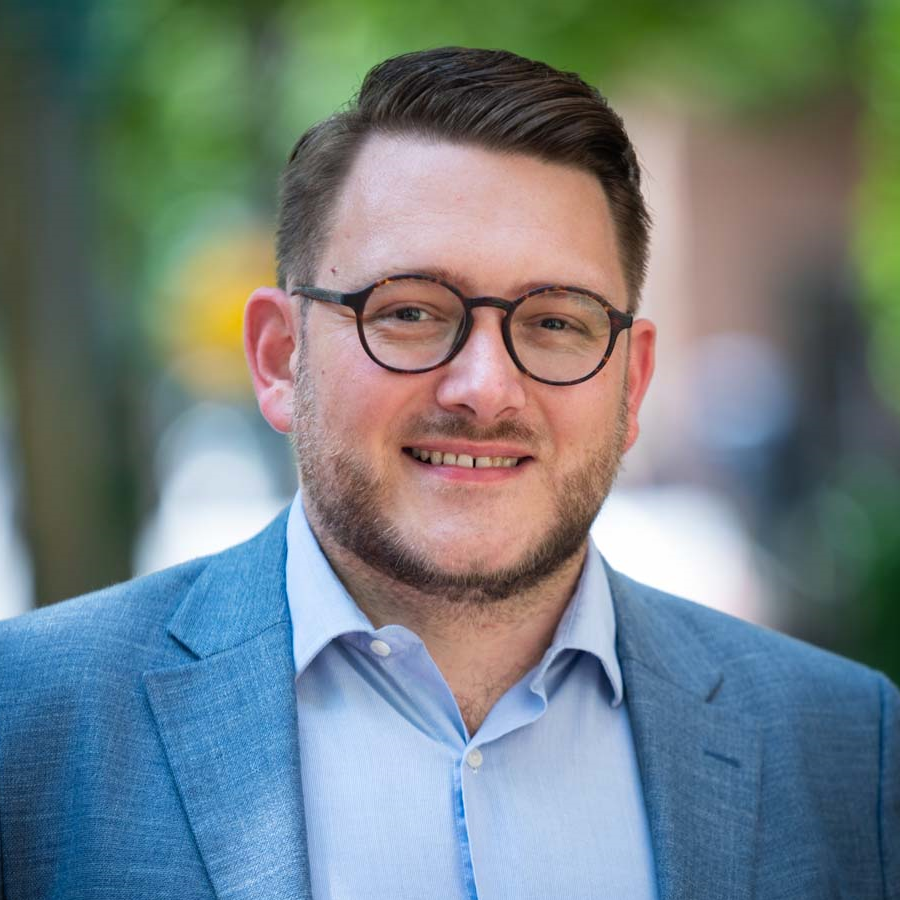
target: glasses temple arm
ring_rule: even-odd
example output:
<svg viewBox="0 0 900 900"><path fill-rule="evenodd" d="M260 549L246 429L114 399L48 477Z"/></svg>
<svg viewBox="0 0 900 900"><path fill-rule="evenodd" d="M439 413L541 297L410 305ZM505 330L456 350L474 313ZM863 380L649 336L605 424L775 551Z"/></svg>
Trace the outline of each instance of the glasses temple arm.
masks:
<svg viewBox="0 0 900 900"><path fill-rule="evenodd" d="M302 296L311 299L342 305L345 303L345 299L347 295L341 292L326 289L307 286L301 286L290 291L292 296Z"/></svg>

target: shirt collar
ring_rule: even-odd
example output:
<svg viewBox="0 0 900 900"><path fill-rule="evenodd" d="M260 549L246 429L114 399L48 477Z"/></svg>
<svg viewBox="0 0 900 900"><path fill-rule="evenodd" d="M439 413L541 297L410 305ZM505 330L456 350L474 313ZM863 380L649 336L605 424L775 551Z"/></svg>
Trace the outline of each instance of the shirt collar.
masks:
<svg viewBox="0 0 900 900"><path fill-rule="evenodd" d="M593 540L589 538L585 560L579 580L572 598L558 625L552 641L536 671L532 684L541 681L552 663L565 650L579 650L592 654L600 661L612 689L612 706L618 706L623 700L623 682L616 651L616 624L611 592L603 559Z"/></svg>
<svg viewBox="0 0 900 900"><path fill-rule="evenodd" d="M293 649L296 675L301 674L321 650L334 639L348 633L373 633L375 628L347 592L324 555L307 521L299 490L290 508L287 525L286 587L293 632ZM615 649L616 629L612 599L603 559L590 538L585 561L577 587L535 675L535 680L542 679L550 666L563 650L580 650L598 657L612 688L612 705L619 706L623 696L622 677Z"/></svg>
<svg viewBox="0 0 900 900"><path fill-rule="evenodd" d="M348 633L374 631L372 624L351 598L330 565L308 523L298 490L290 509L287 525L286 589L293 633L293 650L296 675L301 674L322 649L335 638Z"/></svg>

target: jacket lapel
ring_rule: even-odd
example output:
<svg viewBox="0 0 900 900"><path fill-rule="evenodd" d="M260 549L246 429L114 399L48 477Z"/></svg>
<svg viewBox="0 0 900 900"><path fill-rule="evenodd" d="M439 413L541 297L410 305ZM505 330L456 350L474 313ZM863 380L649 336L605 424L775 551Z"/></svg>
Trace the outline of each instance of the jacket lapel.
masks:
<svg viewBox="0 0 900 900"><path fill-rule="evenodd" d="M761 740L757 723L717 700L723 692L724 678L720 668L711 658L700 636L675 609L673 600L609 572L617 619L617 646L656 861L660 900L744 900L753 896L756 827L760 784Z"/></svg>
<svg viewBox="0 0 900 900"><path fill-rule="evenodd" d="M187 662L176 667L146 672L144 682L156 724L191 827L218 898L308 898L310 894L299 758L290 621L284 582L285 548L285 519L284 515L253 541L213 558L169 623L169 634L188 651Z"/></svg>

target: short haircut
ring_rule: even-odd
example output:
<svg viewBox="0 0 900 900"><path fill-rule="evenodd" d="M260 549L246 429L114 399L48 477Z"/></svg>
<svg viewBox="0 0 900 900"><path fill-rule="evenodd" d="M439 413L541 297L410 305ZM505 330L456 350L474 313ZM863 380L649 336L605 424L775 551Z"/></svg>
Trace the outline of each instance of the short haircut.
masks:
<svg viewBox="0 0 900 900"><path fill-rule="evenodd" d="M299 138L282 173L276 249L279 286L308 284L315 278L339 196L355 158L370 134L405 135L474 146L505 153L520 153L549 162L570 165L593 174L604 188L615 226L631 311L637 306L647 267L650 219L640 188L640 168L622 120L599 92L576 75L505 51L449 47L408 53L388 59L369 70L355 99L344 109L311 127Z"/></svg>

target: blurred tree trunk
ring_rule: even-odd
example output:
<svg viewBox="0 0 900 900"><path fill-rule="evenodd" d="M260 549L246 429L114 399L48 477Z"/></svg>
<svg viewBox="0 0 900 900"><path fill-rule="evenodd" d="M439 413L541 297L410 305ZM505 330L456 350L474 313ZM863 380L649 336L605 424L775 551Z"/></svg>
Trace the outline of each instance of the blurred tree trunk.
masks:
<svg viewBox="0 0 900 900"><path fill-rule="evenodd" d="M115 411L123 381L105 337L117 331L102 315L91 266L97 254L91 242L98 192L91 190L92 162L89 124L84 121L82 98L88 84L82 48L88 4L76 0L6 0L0 14L0 168L3 177L0 226L0 346L11 374L13 413L23 479L23 524L34 567L36 603L43 605L128 577L133 523L133 483L124 466L125 424Z"/></svg>

